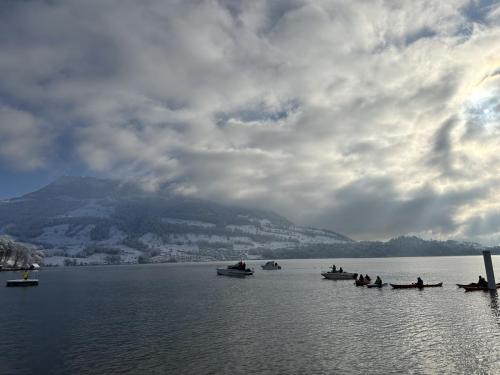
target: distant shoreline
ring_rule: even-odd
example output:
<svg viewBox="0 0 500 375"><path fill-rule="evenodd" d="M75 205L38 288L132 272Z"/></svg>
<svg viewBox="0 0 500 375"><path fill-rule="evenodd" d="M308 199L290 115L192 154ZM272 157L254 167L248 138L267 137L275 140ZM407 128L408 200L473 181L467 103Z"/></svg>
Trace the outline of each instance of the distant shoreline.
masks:
<svg viewBox="0 0 500 375"><path fill-rule="evenodd" d="M293 258L254 258L250 259L246 258L241 258L247 262L259 262L271 260L320 260L343 259L376 259L399 258L425 258L432 257L436 258L443 257L457 257L482 256L481 252L476 254L458 254L436 255L409 255L387 256L380 256L376 257L372 256L342 257L327 257L317 258L313 257ZM236 262L241 259L233 259L188 261L166 262L136 263L127 263L109 264L103 263L95 264L87 264L65 265L53 264L43 265L42 268L70 268L108 266L120 266L143 265L153 265L176 264L196 264L211 263L232 262ZM2 271L7 271L16 272L17 270L7 269L9 270L3 269ZM492 253L492 256L500 256L500 254ZM25 269L19 269L17 271L21 271Z"/></svg>

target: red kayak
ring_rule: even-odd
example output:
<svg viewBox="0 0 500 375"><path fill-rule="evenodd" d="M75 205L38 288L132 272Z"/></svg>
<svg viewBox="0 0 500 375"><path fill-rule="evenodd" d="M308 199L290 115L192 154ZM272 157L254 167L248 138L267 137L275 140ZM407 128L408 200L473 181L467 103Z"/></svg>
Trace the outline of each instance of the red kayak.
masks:
<svg viewBox="0 0 500 375"><path fill-rule="evenodd" d="M370 284L371 281L362 281L356 280L355 283L356 286L363 286L369 284Z"/></svg>
<svg viewBox="0 0 500 375"><path fill-rule="evenodd" d="M395 289L399 289L416 288L423 289L421 288L432 287L442 287L443 283L441 282L442 283L434 284L425 284L421 286L419 286L415 283L409 284L389 284Z"/></svg>

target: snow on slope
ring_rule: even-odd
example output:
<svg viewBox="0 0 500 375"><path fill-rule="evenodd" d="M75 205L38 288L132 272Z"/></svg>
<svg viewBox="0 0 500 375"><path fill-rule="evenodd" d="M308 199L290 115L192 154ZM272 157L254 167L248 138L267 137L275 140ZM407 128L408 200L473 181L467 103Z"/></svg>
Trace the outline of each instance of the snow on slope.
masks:
<svg viewBox="0 0 500 375"><path fill-rule="evenodd" d="M59 264L62 259L49 255L57 255L63 250L69 258L77 255L90 245L100 247L119 249L123 262L135 262L142 252L149 252L157 254L152 257L152 261L166 261L173 259L186 261L193 260L204 260L227 259L242 257L248 257L250 252L267 250L288 249L317 244L325 245L346 242L325 231L296 226L284 227L274 225L270 222L260 223L256 225L234 225L230 224L225 227L227 231L226 235L190 232L190 228L214 228L215 224L198 221L169 218L162 218L163 222L176 225L183 229L184 233L173 233L160 235L149 231L136 239L141 246L141 251L125 245L128 235L115 226L110 227L107 238L99 240L92 240L90 234L95 225L87 225L71 230L70 226L66 224L43 228L42 234L35 238L36 243L42 244L49 256L45 261ZM106 254L92 254L84 263L101 263L105 261ZM87 211L81 209L80 214L87 215Z"/></svg>
<svg viewBox="0 0 500 375"><path fill-rule="evenodd" d="M87 217L108 218L114 213L114 207L104 206L100 204L94 199L84 206L71 211L59 216L60 217Z"/></svg>
<svg viewBox="0 0 500 375"><path fill-rule="evenodd" d="M207 228L211 228L215 227L215 224L206 222L191 220L187 220L171 218L162 218L161 221L165 223L174 224L181 224L190 226L194 226Z"/></svg>

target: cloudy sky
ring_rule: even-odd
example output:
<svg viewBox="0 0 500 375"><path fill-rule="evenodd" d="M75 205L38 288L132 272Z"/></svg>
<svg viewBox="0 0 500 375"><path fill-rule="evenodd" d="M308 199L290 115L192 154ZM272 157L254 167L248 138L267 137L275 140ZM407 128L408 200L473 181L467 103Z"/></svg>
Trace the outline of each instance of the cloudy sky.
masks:
<svg viewBox="0 0 500 375"><path fill-rule="evenodd" d="M490 1L373 1L301 1L243 1L63 0L32 1L2 0L0 10L0 197L19 195L47 183L61 175L88 175L138 179L147 189L170 189L178 193L238 205L272 209L298 223L333 229L357 239L383 239L402 234L417 234L427 238L476 240L486 244L500 243L500 5Z"/></svg>

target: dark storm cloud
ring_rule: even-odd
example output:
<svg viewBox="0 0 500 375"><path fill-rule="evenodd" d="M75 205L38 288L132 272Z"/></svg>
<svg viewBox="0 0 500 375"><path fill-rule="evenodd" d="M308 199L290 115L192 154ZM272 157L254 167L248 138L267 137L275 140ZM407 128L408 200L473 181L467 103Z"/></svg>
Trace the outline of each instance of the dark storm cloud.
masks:
<svg viewBox="0 0 500 375"><path fill-rule="evenodd" d="M436 132L432 149L433 153L429 163L431 166L435 166L444 174L448 174L452 173L453 143L451 137L451 133L457 123L457 118L450 118L445 121Z"/></svg>
<svg viewBox="0 0 500 375"><path fill-rule="evenodd" d="M346 234L354 233L366 239L372 238L382 231L391 237L402 233L424 232L430 228L436 233L451 234L458 228L459 224L454 218L459 207L466 203L472 203L487 196L489 188L475 188L468 190L452 190L445 193L439 193L429 186L416 190L406 197L402 197L398 192L392 180L385 178L378 179L364 179L356 181L335 192L331 197L331 203L316 223L319 225L327 221ZM365 232L359 232L361 227Z"/></svg>

